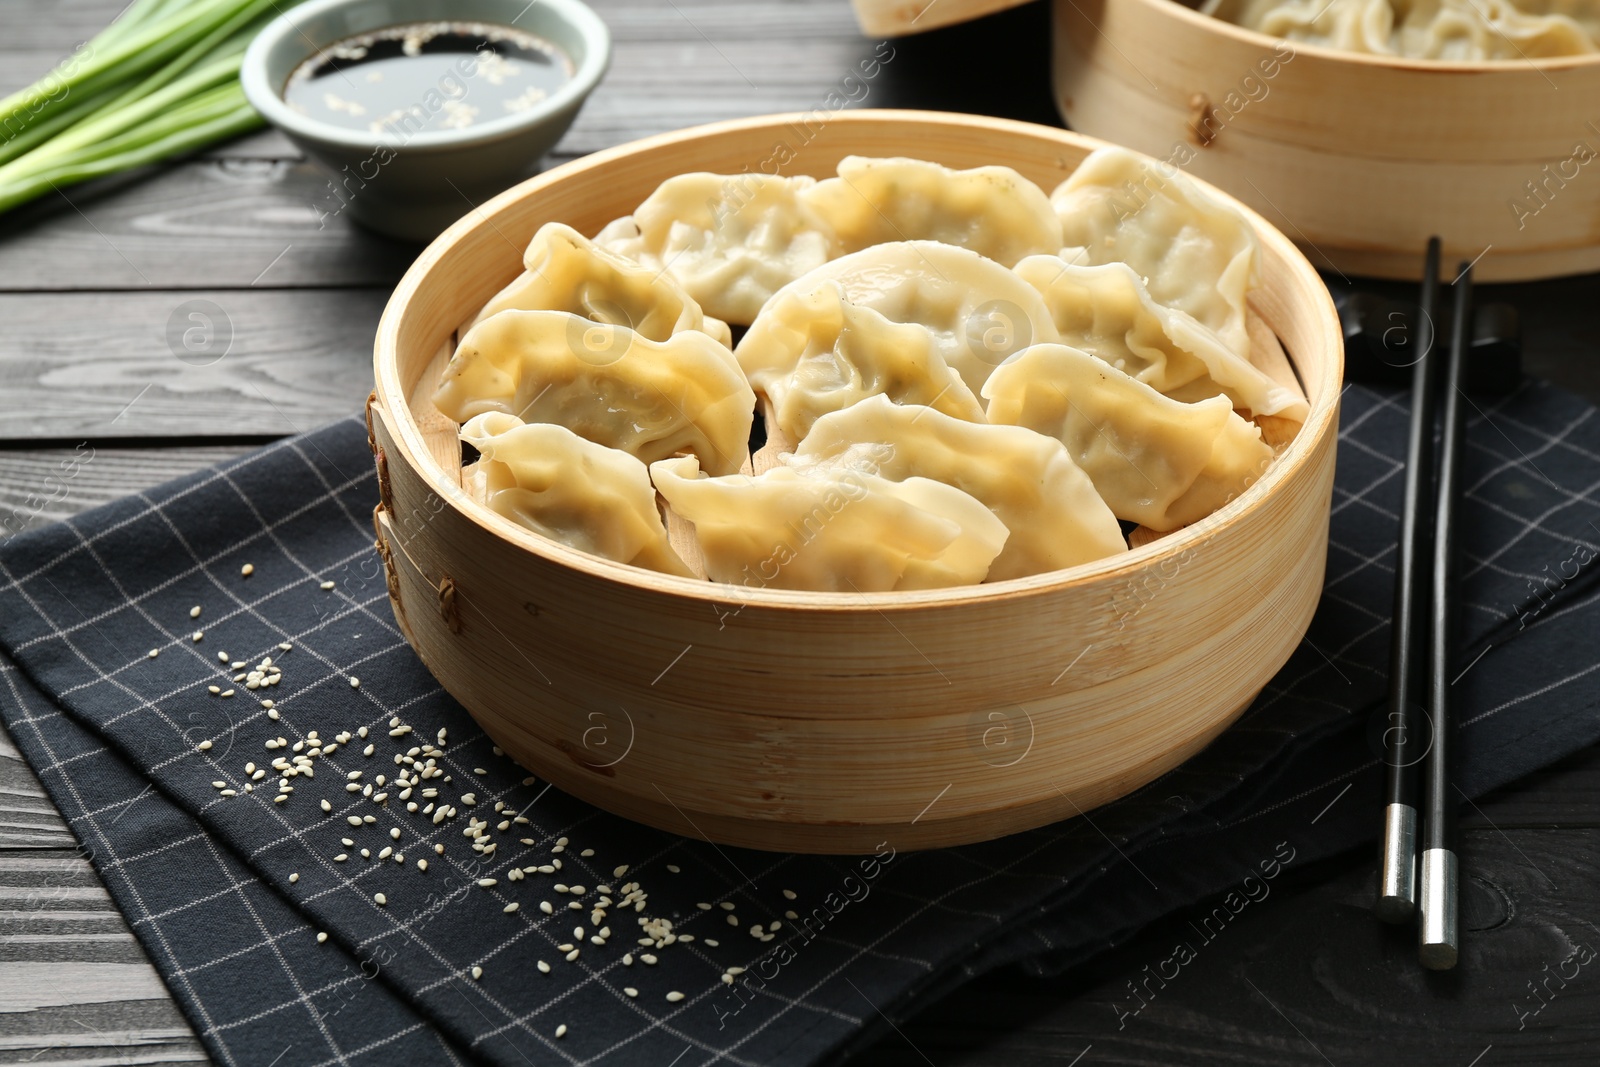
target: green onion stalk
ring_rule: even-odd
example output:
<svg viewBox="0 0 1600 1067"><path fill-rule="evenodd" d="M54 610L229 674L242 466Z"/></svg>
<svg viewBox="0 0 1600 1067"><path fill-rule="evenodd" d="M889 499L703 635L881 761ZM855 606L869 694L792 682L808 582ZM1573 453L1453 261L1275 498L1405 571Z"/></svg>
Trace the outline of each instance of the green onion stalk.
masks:
<svg viewBox="0 0 1600 1067"><path fill-rule="evenodd" d="M0 100L0 211L8 210L55 189L176 157L261 126L262 120L247 102L238 78L244 50L264 24L296 0L135 0L118 19L34 84Z"/></svg>

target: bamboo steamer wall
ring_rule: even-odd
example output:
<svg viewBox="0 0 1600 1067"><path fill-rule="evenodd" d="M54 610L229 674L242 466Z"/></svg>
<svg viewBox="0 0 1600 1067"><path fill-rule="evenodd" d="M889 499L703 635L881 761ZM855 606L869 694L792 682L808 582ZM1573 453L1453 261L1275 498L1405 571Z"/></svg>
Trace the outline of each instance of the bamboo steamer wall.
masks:
<svg viewBox="0 0 1600 1067"><path fill-rule="evenodd" d="M1355 55L1281 41L1204 16L1171 0L1055 0L1055 79L1058 107L1072 129L1180 163L1185 170L1234 194L1294 238L1317 266L1349 274L1418 278L1423 245L1432 233L1442 236L1447 264L1482 256L1474 272L1483 281L1526 279L1600 270L1600 176L1595 155L1600 139L1600 56L1506 63L1435 63Z"/></svg>
<svg viewBox="0 0 1600 1067"><path fill-rule="evenodd" d="M471 501L459 486L459 453L452 427L427 400L456 328L521 268L520 251L539 224L558 219L588 233L636 206L663 178L689 170L736 171L781 158L784 172L828 175L846 153L907 154L959 167L1006 163L1049 188L1096 145L1075 134L1020 123L927 113L860 111L808 123L800 115L736 121L660 137L590 156L524 183L455 224L420 257L390 299L375 346L377 388L369 408L382 498L374 520L398 620L429 668L505 750L550 782L611 811L677 832L755 848L836 852L938 846L989 838L1074 815L1135 789L1199 750L1242 711L1298 644L1319 596L1325 560L1342 352L1337 316L1314 270L1285 238L1260 221L1265 283L1251 304L1290 352L1313 405L1308 423L1260 482L1211 518L1123 556L1066 572L962 589L865 595L737 589L623 567L539 538Z"/></svg>

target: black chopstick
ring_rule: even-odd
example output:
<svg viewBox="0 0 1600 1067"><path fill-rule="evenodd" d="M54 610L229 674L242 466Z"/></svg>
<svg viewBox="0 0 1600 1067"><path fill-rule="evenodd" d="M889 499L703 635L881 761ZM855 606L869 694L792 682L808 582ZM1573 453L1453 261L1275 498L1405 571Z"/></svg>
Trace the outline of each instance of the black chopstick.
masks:
<svg viewBox="0 0 1600 1067"><path fill-rule="evenodd" d="M1419 958L1424 967L1439 970L1455 967L1459 950L1457 857L1454 850L1455 808L1449 779L1454 722L1450 696L1450 651L1455 612L1456 519L1461 445L1464 429L1462 409L1465 353L1471 341L1471 264L1463 264L1456 282L1450 354L1444 377L1443 424L1439 446L1438 487L1433 560L1428 692L1428 710L1432 720L1431 743L1426 759L1425 818L1422 835Z"/></svg>
<svg viewBox="0 0 1600 1067"><path fill-rule="evenodd" d="M1385 802L1378 892L1373 911L1381 920L1398 923L1409 920L1414 912L1418 812L1416 802L1417 768L1421 755L1415 708L1421 690L1419 665L1425 649L1417 601L1427 602L1422 578L1428 538L1427 506L1433 499L1433 444L1437 383L1434 317L1437 303L1440 240L1434 236L1428 243L1414 336L1410 424L1405 479L1405 491L1396 568L1388 710L1383 737L1385 768Z"/></svg>

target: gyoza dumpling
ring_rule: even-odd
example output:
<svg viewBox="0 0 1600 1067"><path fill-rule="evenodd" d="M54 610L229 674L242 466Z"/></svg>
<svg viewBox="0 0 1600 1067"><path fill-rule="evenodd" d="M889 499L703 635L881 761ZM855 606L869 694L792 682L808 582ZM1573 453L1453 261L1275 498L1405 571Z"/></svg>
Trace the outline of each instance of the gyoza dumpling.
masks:
<svg viewBox="0 0 1600 1067"><path fill-rule="evenodd" d="M1061 226L1044 191L1011 168L991 165L961 171L918 159L848 156L837 166L838 177L819 182L801 195L834 229L846 253L877 244L910 240L938 241L964 247L1009 267L1025 256L1057 251L1061 245Z"/></svg>
<svg viewBox="0 0 1600 1067"><path fill-rule="evenodd" d="M507 412L525 421L560 424L591 441L627 452L647 463L684 451L694 452L709 470L722 474L738 470L746 457L756 398L729 350L703 332L685 331L654 342L624 327L598 324L566 312L509 310L494 315L468 330L443 374L433 402L444 415L460 423L486 411Z"/></svg>
<svg viewBox="0 0 1600 1067"><path fill-rule="evenodd" d="M1246 326L1246 291L1258 284L1260 253L1254 232L1245 217L1205 195L1176 167L1112 145L1093 152L1050 196L1063 227L1063 258L1090 266L1122 261L1143 279L1156 302L1185 312L1217 333L1232 352L1248 360L1249 342Z"/></svg>
<svg viewBox="0 0 1600 1067"><path fill-rule="evenodd" d="M705 316L700 307L672 277L600 248L569 226L553 222L539 228L524 254L525 270L486 304L471 325L503 310L544 310L569 312L597 322L626 326L650 340L663 341L676 332L696 329L707 333L726 345L732 344L728 324Z"/></svg>
<svg viewBox="0 0 1600 1067"><path fill-rule="evenodd" d="M1405 56L1450 61L1519 60L1588 54L1600 51L1595 38L1597 5L1525 0L1414 0L1396 4L1399 16L1398 51Z"/></svg>
<svg viewBox="0 0 1600 1067"><path fill-rule="evenodd" d="M922 476L962 490L986 505L1010 530L1004 549L989 568L988 580L993 581L1062 569L1127 550L1119 523L1059 440L1019 426L966 422L922 406L896 404L880 394L820 418L787 462L796 466L836 463L853 464L895 481Z"/></svg>
<svg viewBox="0 0 1600 1067"><path fill-rule="evenodd" d="M945 361L930 329L917 323L894 323L874 310L849 303L838 281L824 280L809 290L793 284L774 296L734 351L753 388L770 399L777 423L792 441L801 439L820 415L846 408L868 396L884 394L896 403L925 404L960 419L983 421L983 409L976 396Z"/></svg>
<svg viewBox="0 0 1600 1067"><path fill-rule="evenodd" d="M490 509L532 531L582 551L619 562L686 577L694 576L669 545L646 466L630 454L585 440L561 426L540 423L526 424L509 413L487 412L469 419L459 435L482 455L463 482Z"/></svg>
<svg viewBox="0 0 1600 1067"><path fill-rule="evenodd" d="M813 290L823 281L837 281L849 303L875 311L893 322L919 324L930 329L944 362L956 371L974 395L979 395L990 372L1010 355L1034 343L1057 340L1055 327L1039 293L1006 267L966 249L931 241L909 241L880 244L829 262L793 284L796 290Z"/></svg>
<svg viewBox="0 0 1600 1067"><path fill-rule="evenodd" d="M1089 267L1072 265L1054 255L1029 257L1017 265L1015 272L1042 294L1058 331L1061 343L1087 351L1173 398L1190 402L1218 395L1228 395L1234 407L1258 415L1279 415L1303 422L1309 409L1304 398L1276 382L1224 345L1218 336L1185 313L1155 303L1136 274L1123 263Z"/></svg>
<svg viewBox="0 0 1600 1067"><path fill-rule="evenodd" d="M1173 400L1089 354L1063 345L1047 344L1027 349L996 370L986 388L990 421L1024 426L1059 439L1094 483L1096 490L1118 518L1139 523L1155 531L1168 531L1200 520L1249 487L1269 466L1274 453L1262 440L1258 429L1235 413L1229 400L1220 396L1192 404Z"/></svg>
<svg viewBox="0 0 1600 1067"><path fill-rule="evenodd" d="M1004 524L975 498L952 487L917 477L899 483L846 467L775 467L759 476L702 477L692 456L653 463L650 472L657 489L678 515L692 523L711 579L735 585L827 591L870 592L948 587L981 582L1008 538Z"/></svg>
<svg viewBox="0 0 1600 1067"><path fill-rule="evenodd" d="M1361 53L1390 54L1394 52L1395 11L1389 0L1340 0L1335 4L1324 0L1207 0L1200 12L1276 37Z"/></svg>
<svg viewBox="0 0 1600 1067"><path fill-rule="evenodd" d="M834 257L840 251L831 229L798 194L815 183L809 176L787 177L756 173L723 175L700 172L666 179L634 213L607 225L595 239L599 245L675 277L707 313L734 324L749 325L767 299L781 287Z"/></svg>

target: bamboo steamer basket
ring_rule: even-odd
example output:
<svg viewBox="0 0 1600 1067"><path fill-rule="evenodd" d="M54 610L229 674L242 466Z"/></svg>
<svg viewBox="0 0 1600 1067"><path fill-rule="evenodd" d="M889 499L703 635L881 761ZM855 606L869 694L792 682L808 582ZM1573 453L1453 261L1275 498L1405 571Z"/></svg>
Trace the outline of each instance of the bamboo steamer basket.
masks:
<svg viewBox="0 0 1600 1067"><path fill-rule="evenodd" d="M1420 276L1423 247L1431 234L1442 236L1446 263L1476 260L1475 277L1492 282L1600 271L1600 177L1586 172L1600 166L1594 103L1600 96L1600 55L1512 62L1438 62L1360 55L1278 40L1201 14L1172 0L1056 0L1054 11L1054 83L1058 107L1071 127L1177 163L1194 175L1229 191L1292 236L1317 266L1344 274L1413 279ZM1277 49L1293 56L1265 77Z"/></svg>
<svg viewBox="0 0 1600 1067"><path fill-rule="evenodd" d="M974 19L1021 5L1030 0L852 0L853 9L859 26L865 35L890 37L918 33Z"/></svg>
<svg viewBox="0 0 1600 1067"><path fill-rule="evenodd" d="M413 264L388 303L375 344L376 388L367 408L382 497L373 517L396 619L427 667L509 755L556 786L612 812L678 833L753 848L820 853L936 847L988 839L1073 816L1132 791L1197 753L1243 711L1300 642L1320 594L1325 562L1342 361L1338 316L1314 269L1286 238L1247 210L1262 239L1264 285L1250 297L1254 324L1282 341L1311 402L1309 419L1258 483L1208 519L1115 558L1061 572L959 589L862 595L737 588L625 567L540 538L478 504L462 490L456 429L428 399L460 326L521 269L521 251L539 225L557 219L589 234L639 204L664 178L693 169L733 173L782 155L784 172L828 176L845 154L910 155L957 167L1003 163L1050 188L1099 144L1080 135L1022 123L928 112L850 111L809 127L799 114L727 122L647 139L573 161L511 189L450 227Z"/></svg>

